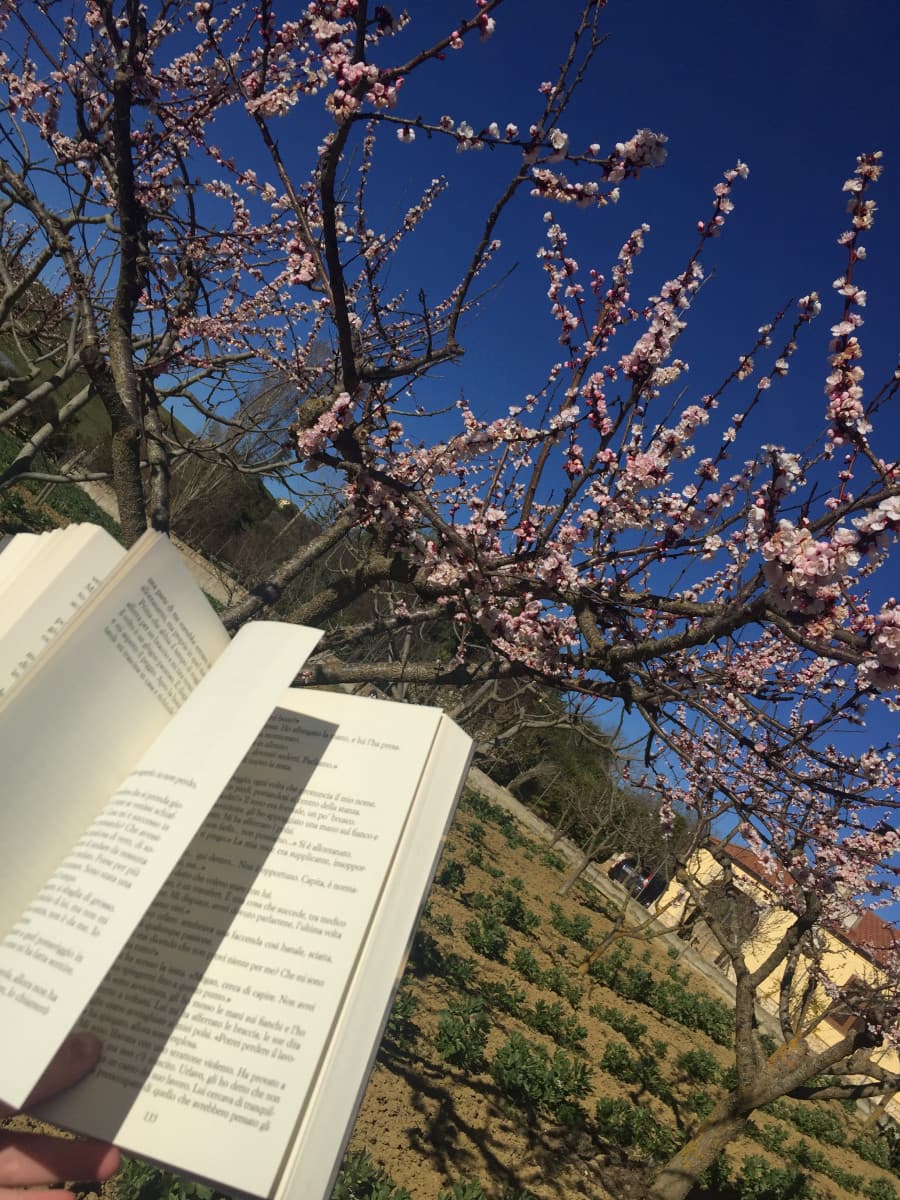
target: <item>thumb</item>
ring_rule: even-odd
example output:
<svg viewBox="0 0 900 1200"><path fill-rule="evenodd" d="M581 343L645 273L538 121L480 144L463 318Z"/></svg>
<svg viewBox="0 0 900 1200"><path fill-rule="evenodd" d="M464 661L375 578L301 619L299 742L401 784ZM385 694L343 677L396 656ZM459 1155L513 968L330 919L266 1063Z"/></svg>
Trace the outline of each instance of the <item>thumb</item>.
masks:
<svg viewBox="0 0 900 1200"><path fill-rule="evenodd" d="M86 1031L70 1035L62 1045L28 1098L26 1108L71 1086L90 1072L96 1065L100 1056L100 1042L96 1036Z"/></svg>

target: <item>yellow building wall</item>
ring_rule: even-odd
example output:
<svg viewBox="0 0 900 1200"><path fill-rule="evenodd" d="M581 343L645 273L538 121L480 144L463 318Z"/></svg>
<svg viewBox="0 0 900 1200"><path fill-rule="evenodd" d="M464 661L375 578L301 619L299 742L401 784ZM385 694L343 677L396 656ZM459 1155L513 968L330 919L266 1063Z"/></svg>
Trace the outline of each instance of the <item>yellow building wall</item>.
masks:
<svg viewBox="0 0 900 1200"><path fill-rule="evenodd" d="M792 922L792 915L774 903L772 892L735 862L733 866L735 884L762 909L759 926L743 945L745 959L751 972L763 963ZM868 983L877 984L885 978L879 968L860 952L827 929L819 931L823 973L836 984L841 986L855 976ZM669 927L677 926L690 902L688 892L674 879L656 902L655 910L658 920ZM699 886L705 886L723 877L723 869L707 851L700 850L687 868ZM760 1003L770 1012L777 1015L783 966L779 966L759 990ZM714 962L721 955L721 948L707 928L703 929L695 944L698 953ZM826 1045L834 1045L843 1035L828 1019L822 1019L815 1029L815 1037ZM885 1069L900 1072L900 1053L891 1045L879 1050L874 1058ZM813 1000L810 1016L824 1013L832 1002L820 988ZM798 999L803 993L807 979L807 972L799 967L792 991ZM724 973L733 979L733 972L726 969Z"/></svg>

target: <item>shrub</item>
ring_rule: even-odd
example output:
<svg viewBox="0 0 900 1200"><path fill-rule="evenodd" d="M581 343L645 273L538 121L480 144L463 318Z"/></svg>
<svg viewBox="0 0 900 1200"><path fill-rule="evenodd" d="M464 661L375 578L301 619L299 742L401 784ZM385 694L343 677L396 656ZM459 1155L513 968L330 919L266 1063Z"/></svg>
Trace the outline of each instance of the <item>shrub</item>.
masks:
<svg viewBox="0 0 900 1200"><path fill-rule="evenodd" d="M893 1184L890 1180L883 1178L868 1181L863 1187L863 1195L869 1200L897 1200L897 1192Z"/></svg>
<svg viewBox="0 0 900 1200"><path fill-rule="evenodd" d="M691 1082L704 1083L715 1083L719 1077L720 1069L718 1062L711 1053L702 1049L695 1049L686 1052L679 1056L675 1065Z"/></svg>
<svg viewBox="0 0 900 1200"><path fill-rule="evenodd" d="M741 1200L814 1200L813 1193L805 1176L797 1168L791 1167L781 1168L773 1166L760 1156L747 1156L743 1161L738 1188Z"/></svg>
<svg viewBox="0 0 900 1200"><path fill-rule="evenodd" d="M490 1027L490 1020L480 997L452 1000L448 1009L441 1013L435 1039L435 1045L442 1058L466 1071L479 1072L485 1067L484 1052Z"/></svg>
<svg viewBox="0 0 900 1200"><path fill-rule="evenodd" d="M552 918L551 922L553 926L559 933L589 950L593 949L595 942L592 935L592 926L589 918L583 914L577 914L571 917L564 912L560 905L552 902L551 907Z"/></svg>
<svg viewBox="0 0 900 1200"><path fill-rule="evenodd" d="M583 992L580 986L570 980L564 970L559 965L554 965L543 972L539 982L550 990L566 999L573 1009L577 1008L581 1001Z"/></svg>
<svg viewBox="0 0 900 1200"><path fill-rule="evenodd" d="M889 1148L881 1139L873 1139L860 1137L851 1142L851 1147L859 1157L885 1170L891 1170L891 1160Z"/></svg>
<svg viewBox="0 0 900 1200"><path fill-rule="evenodd" d="M686 1097L684 1103L685 1108L699 1117L701 1121L706 1119L712 1111L715 1105L715 1101L712 1095L705 1089L691 1089Z"/></svg>
<svg viewBox="0 0 900 1200"><path fill-rule="evenodd" d="M701 1190L711 1192L715 1198L729 1188L732 1182L731 1168L726 1155L721 1151L708 1167L702 1173L698 1182Z"/></svg>
<svg viewBox="0 0 900 1200"><path fill-rule="evenodd" d="M499 920L505 925L514 930L525 933L532 933L540 923L539 915L525 905L517 891L507 885L493 897L493 911Z"/></svg>
<svg viewBox="0 0 900 1200"><path fill-rule="evenodd" d="M624 1014L621 1010L614 1007L606 1007L598 1005L594 1005L589 1008L589 1013L607 1024L616 1032L624 1036L629 1043L636 1045L642 1041L647 1032L647 1026L633 1016Z"/></svg>
<svg viewBox="0 0 900 1200"><path fill-rule="evenodd" d="M558 872L565 870L567 864L565 857L561 854L548 848L541 849L539 856L541 863L549 868Z"/></svg>
<svg viewBox="0 0 900 1200"><path fill-rule="evenodd" d="M355 1151L345 1154L330 1200L411 1200L410 1193L405 1189L398 1186L382 1168L378 1166L366 1151Z"/></svg>
<svg viewBox="0 0 900 1200"><path fill-rule="evenodd" d="M405 989L401 989L397 995L388 1018L384 1035L398 1046L404 1048L410 1048L414 1043L419 1031L412 1019L418 1009L418 1001L412 993Z"/></svg>
<svg viewBox="0 0 900 1200"><path fill-rule="evenodd" d="M632 1055L625 1043L611 1042L605 1048L599 1067L624 1082L638 1085L647 1091L662 1098L669 1098L670 1090L659 1070L659 1059L665 1055L657 1052L666 1044L655 1042L653 1051L642 1051Z"/></svg>
<svg viewBox="0 0 900 1200"><path fill-rule="evenodd" d="M494 961L504 962L509 945L509 937L497 917L491 912L483 912L480 918L468 920L464 928L464 937L468 944L478 953L484 957Z"/></svg>
<svg viewBox="0 0 900 1200"><path fill-rule="evenodd" d="M453 922L451 917L447 914L439 914L431 918L434 928L443 935L449 937L453 935Z"/></svg>
<svg viewBox="0 0 900 1200"><path fill-rule="evenodd" d="M477 972L475 963L470 959L451 951L443 957L438 972L444 979L458 987L463 988L471 986L475 981Z"/></svg>
<svg viewBox="0 0 900 1200"><path fill-rule="evenodd" d="M448 1188L443 1190L439 1193L438 1200L487 1200L487 1196L480 1182L476 1179L467 1179L455 1182Z"/></svg>
<svg viewBox="0 0 900 1200"><path fill-rule="evenodd" d="M557 1050L552 1059L544 1047L529 1041L516 1032L498 1051L489 1069L499 1090L511 1101L536 1112L541 1111L558 1118L567 1109L566 1115L571 1117L571 1108L590 1091L590 1071L582 1060L568 1058L562 1050Z"/></svg>
<svg viewBox="0 0 900 1200"><path fill-rule="evenodd" d="M595 1118L599 1134L606 1140L622 1147L635 1146L647 1154L659 1159L669 1158L677 1150L680 1139L676 1133L661 1125L647 1107L636 1106L626 1099L603 1098L596 1103Z"/></svg>
<svg viewBox="0 0 900 1200"><path fill-rule="evenodd" d="M443 964L443 956L436 940L432 935L419 929L414 937L409 957L409 964L415 973L421 976L437 973Z"/></svg>
<svg viewBox="0 0 900 1200"><path fill-rule="evenodd" d="M527 1024L538 1032L546 1034L559 1044L572 1049L579 1049L587 1035L587 1029L578 1022L575 1016L567 1016L558 1000L550 1003L538 999L533 1010L525 1016Z"/></svg>
<svg viewBox="0 0 900 1200"><path fill-rule="evenodd" d="M450 858L442 867L438 874L436 882L441 886L451 891L458 891L465 884L465 867L458 859Z"/></svg>
<svg viewBox="0 0 900 1200"><path fill-rule="evenodd" d="M526 948L520 948L513 955L513 968L529 982L536 984L541 984L543 973L532 951Z"/></svg>
<svg viewBox="0 0 900 1200"><path fill-rule="evenodd" d="M817 1140L836 1146L846 1145L847 1137L844 1121L835 1114L826 1109L814 1104L802 1103L784 1104L785 1115L800 1131Z"/></svg>
<svg viewBox="0 0 900 1200"><path fill-rule="evenodd" d="M481 848L474 846L469 846L466 851L466 860L469 865L481 868L484 868L483 854Z"/></svg>
<svg viewBox="0 0 900 1200"><path fill-rule="evenodd" d="M498 1009L513 1016L520 1016L524 1008L526 996L523 990L503 982L483 981L479 988L479 993L486 1006L490 1009Z"/></svg>

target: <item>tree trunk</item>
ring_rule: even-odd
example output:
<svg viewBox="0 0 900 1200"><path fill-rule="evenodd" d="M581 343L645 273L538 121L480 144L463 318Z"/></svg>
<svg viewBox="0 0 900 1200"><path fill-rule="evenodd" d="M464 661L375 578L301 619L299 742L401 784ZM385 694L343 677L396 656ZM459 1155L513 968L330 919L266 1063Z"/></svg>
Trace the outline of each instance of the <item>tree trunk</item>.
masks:
<svg viewBox="0 0 900 1200"><path fill-rule="evenodd" d="M650 1188L649 1197L653 1200L682 1200L696 1184L702 1173L731 1141L738 1136L747 1123L748 1115L743 1105L739 1108L733 1094L723 1100L693 1136L661 1170Z"/></svg>
<svg viewBox="0 0 900 1200"><path fill-rule="evenodd" d="M119 521L125 546L130 546L146 531L146 515L140 466L140 431L134 426L125 425L114 433L111 446L114 484L119 511Z"/></svg>
<svg viewBox="0 0 900 1200"><path fill-rule="evenodd" d="M596 851L589 849L583 852L581 856L559 887L557 891L557 896L564 896L568 894L574 885L584 872L596 856Z"/></svg>

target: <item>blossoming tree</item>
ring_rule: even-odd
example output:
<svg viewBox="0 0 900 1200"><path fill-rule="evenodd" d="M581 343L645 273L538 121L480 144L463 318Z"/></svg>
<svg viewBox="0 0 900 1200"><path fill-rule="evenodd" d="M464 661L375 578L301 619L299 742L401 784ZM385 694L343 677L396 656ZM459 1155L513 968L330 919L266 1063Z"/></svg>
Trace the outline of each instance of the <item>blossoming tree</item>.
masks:
<svg viewBox="0 0 900 1200"><path fill-rule="evenodd" d="M878 448L900 375L865 391L862 358L864 239L873 223L879 154L862 154L845 188L849 206L819 441L803 454L776 444L738 449L747 414L787 385L800 340L827 303L811 293L754 335L733 374L712 394L685 394L679 339L703 278L702 252L723 229L746 165L724 172L683 269L645 302L631 296L631 277L648 228L636 227L606 273L583 269L570 252L563 215L569 206L603 210L642 170L663 164L665 138L644 129L619 141L574 145L564 128L567 109L601 43L601 0L587 0L560 70L518 125L404 109L404 82L425 71L448 72L493 33L500 0L483 0L430 45L410 47L416 22L365 0L313 0L285 15L273 4L91 0L70 15L51 2L1 4L0 325L9 352L0 422L11 421L66 382L73 394L26 442L0 484L36 476L35 454L88 400L100 400L112 422L112 471L126 539L168 523L168 474L183 455L226 458L221 439L185 438L164 416L175 401L243 436L238 398L253 379L292 380L301 401L292 437L263 469L285 484L322 472L336 496L333 520L224 617L232 628L276 602L288 584L365 529L368 553L306 600L295 617L321 625L365 593L397 589L368 624L326 634L311 682L447 687L536 677L567 693L623 704L646 722L645 786L658 789L666 820L683 803L708 827L723 812L738 818L745 842L786 869L782 902L794 920L776 952L782 959L834 907L896 898L895 759L887 746L852 746L841 731L864 724L869 705L894 706L900 671L900 606L880 580L900 523L900 467ZM548 210L541 258L558 341L547 375L526 395L458 402L455 429L410 415L431 412L434 370L462 356L461 323L505 261L497 233L520 193ZM505 155L509 173L446 294L394 289L391 272L447 185L435 178L393 224L369 201L383 140L448 148L448 173L460 152ZM900 1002L900 958L893 959L876 1021L847 1037L826 1063L796 1037L778 1060L767 1060L752 1021L752 990L739 990L738 1091L658 1183L656 1196L676 1200L755 1106L842 1062L865 1075L869 1040L896 1035ZM452 649L436 659L340 662L342 644L437 621L453 630ZM748 399L725 420L719 404L738 381ZM234 458L234 470L263 470Z"/></svg>

